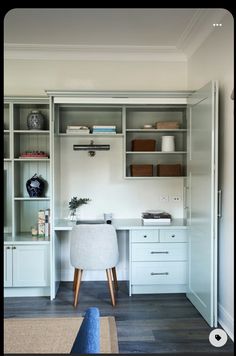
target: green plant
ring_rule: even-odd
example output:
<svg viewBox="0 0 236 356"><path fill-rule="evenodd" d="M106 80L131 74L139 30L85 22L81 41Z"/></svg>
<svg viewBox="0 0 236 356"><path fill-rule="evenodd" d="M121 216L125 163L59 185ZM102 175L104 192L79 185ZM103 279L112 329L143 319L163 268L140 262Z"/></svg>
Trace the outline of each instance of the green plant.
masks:
<svg viewBox="0 0 236 356"><path fill-rule="evenodd" d="M69 208L70 210L74 210L81 206L82 205L86 204L90 201L92 200L88 198L82 198L72 197L69 203Z"/></svg>

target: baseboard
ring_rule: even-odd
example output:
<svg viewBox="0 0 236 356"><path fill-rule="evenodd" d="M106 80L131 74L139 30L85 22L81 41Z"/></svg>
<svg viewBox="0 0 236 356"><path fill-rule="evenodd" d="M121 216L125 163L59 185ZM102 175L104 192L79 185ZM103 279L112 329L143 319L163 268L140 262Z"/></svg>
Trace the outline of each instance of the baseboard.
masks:
<svg viewBox="0 0 236 356"><path fill-rule="evenodd" d="M232 316L227 312L223 306L219 304L218 307L218 321L219 323L226 332L231 339L233 342L234 340L234 320Z"/></svg>

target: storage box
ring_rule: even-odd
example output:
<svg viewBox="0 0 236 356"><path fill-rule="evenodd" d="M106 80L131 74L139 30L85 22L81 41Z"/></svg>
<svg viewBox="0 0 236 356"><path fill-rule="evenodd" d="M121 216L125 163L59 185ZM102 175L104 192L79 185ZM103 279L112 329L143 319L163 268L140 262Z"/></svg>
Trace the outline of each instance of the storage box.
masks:
<svg viewBox="0 0 236 356"><path fill-rule="evenodd" d="M160 122L156 122L155 126L157 130L158 129L179 129L180 127L179 122L175 121L162 121Z"/></svg>
<svg viewBox="0 0 236 356"><path fill-rule="evenodd" d="M181 176L182 174L182 168L181 164L160 164L158 165L157 166L157 176Z"/></svg>
<svg viewBox="0 0 236 356"><path fill-rule="evenodd" d="M149 164L142 164L138 165L134 164L135 165L130 165L130 168L131 176L153 176L153 165Z"/></svg>
<svg viewBox="0 0 236 356"><path fill-rule="evenodd" d="M155 151L156 147L156 140L150 139L135 139L133 140L132 141L132 151Z"/></svg>

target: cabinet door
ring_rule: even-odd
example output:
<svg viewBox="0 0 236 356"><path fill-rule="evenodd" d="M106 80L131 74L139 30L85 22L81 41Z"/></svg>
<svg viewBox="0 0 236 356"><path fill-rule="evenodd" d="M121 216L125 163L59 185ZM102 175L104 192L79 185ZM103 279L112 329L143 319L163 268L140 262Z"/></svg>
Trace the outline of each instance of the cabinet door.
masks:
<svg viewBox="0 0 236 356"><path fill-rule="evenodd" d="M188 291L187 296L202 315L211 327L217 326L217 191L218 183L217 179L218 131L218 88L216 82L211 82L193 94L190 99L189 118L189 126L188 167L190 214L188 218L189 232L189 270Z"/></svg>
<svg viewBox="0 0 236 356"><path fill-rule="evenodd" d="M11 287L12 285L12 247L10 246L4 246L4 287Z"/></svg>
<svg viewBox="0 0 236 356"><path fill-rule="evenodd" d="M30 245L15 245L13 251L13 287L32 287L41 286L41 287L49 285L49 245L36 245L38 246Z"/></svg>

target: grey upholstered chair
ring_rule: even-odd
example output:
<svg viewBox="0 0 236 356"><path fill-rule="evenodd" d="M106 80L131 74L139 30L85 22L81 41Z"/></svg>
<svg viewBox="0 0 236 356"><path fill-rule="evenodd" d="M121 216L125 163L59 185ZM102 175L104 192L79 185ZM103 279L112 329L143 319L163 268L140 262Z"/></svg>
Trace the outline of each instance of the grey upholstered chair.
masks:
<svg viewBox="0 0 236 356"><path fill-rule="evenodd" d="M112 225L106 224L82 224L80 225L75 225L72 230L70 244L70 258L71 264L74 268L74 307L78 306L77 305L81 279L83 270L106 270L112 305L115 306L115 298L112 277L113 276L115 290L117 290L118 286L115 266L118 264L119 257L116 229Z"/></svg>

